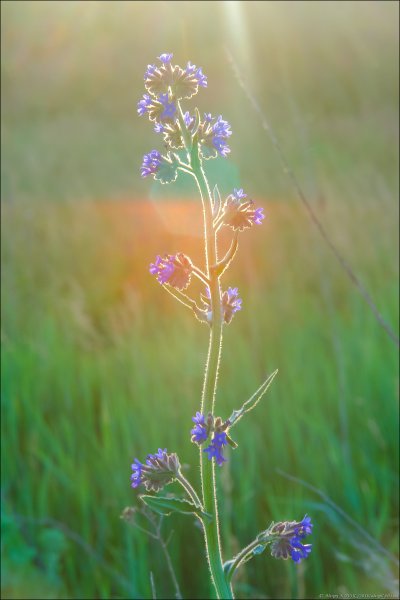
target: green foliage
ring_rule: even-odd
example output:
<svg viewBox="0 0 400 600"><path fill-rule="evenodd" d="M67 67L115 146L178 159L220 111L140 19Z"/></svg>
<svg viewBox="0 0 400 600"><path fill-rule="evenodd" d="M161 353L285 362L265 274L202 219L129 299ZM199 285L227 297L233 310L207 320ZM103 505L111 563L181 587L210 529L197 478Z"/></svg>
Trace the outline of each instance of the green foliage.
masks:
<svg viewBox="0 0 400 600"><path fill-rule="evenodd" d="M164 516L168 516L174 513L197 515L200 519L210 520L211 516L201 510L191 502L182 498L144 495L140 495L139 498L150 508L157 513Z"/></svg>
<svg viewBox="0 0 400 600"><path fill-rule="evenodd" d="M65 556L68 546L64 534L58 529L47 527L32 519L17 519L3 509L1 517L2 553L2 598L42 598L47 599L65 597L65 590L60 571L61 563Z"/></svg>

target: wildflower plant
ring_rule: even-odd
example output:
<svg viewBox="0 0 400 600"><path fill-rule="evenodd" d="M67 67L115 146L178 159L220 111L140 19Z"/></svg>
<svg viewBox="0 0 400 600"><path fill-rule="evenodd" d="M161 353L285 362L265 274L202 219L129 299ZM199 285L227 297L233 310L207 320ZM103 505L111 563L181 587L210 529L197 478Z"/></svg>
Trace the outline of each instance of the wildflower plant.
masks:
<svg viewBox="0 0 400 600"><path fill-rule="evenodd" d="M263 223L264 213L242 189L234 189L223 202L216 184L211 191L202 163L218 156L227 157L230 152L228 142L232 133L230 124L220 115L216 117L206 112L202 117L198 109L186 110L182 105L209 84L201 68L190 63L184 68L172 63L173 54L160 54L158 64L148 65L144 78L146 92L138 102L137 109L139 117L147 116L152 123L155 133L161 136L165 152L154 149L144 155L141 170L142 177L152 177L165 185L174 182L180 172L192 176L200 193L204 223L204 268L197 267L184 252L156 257L149 267L150 272L164 289L192 311L195 317L209 328L209 344L200 409L192 419L191 440L200 450L201 491L199 495L182 473L178 455L161 448L142 462L136 458L132 465L131 486L135 488L144 487L148 493L139 496L144 503L155 512L165 515L175 512L195 515L200 520L204 533L206 552L211 578L217 597L226 599L233 598L232 577L239 566L261 553L269 546L272 557L279 559L291 559L297 564L309 555L312 546L303 542L312 531L311 519L307 515L300 521L273 522L234 558L223 562L218 519L218 499L216 491L216 467L223 467L227 460L225 451L228 446L234 449L238 446L231 437L232 430L249 410L253 409L267 390L277 372L273 372L252 396L226 419L216 415L216 387L221 354L223 330L243 306L237 287L222 288L222 278L238 250L239 235L248 229ZM223 257L219 258L219 231L225 227L232 231L231 245ZM155 495L176 480L185 490L185 499L169 495ZM199 278L204 292L196 299L186 293L193 277Z"/></svg>

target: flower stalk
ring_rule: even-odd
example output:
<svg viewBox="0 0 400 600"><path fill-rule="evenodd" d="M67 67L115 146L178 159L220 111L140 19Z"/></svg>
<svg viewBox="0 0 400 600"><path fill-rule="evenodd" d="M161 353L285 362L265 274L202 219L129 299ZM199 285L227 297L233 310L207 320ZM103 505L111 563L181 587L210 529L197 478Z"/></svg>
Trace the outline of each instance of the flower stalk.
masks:
<svg viewBox="0 0 400 600"><path fill-rule="evenodd" d="M264 218L263 208L257 207L242 189L234 189L223 202L217 185L211 190L203 167L204 161L218 156L226 158L230 151L227 141L232 133L229 122L206 112L202 118L196 107L194 115L182 110L181 101L191 98L202 87L207 87L207 78L199 68L189 62L185 69L171 63L172 54L165 53L158 56L162 66L148 65L145 75L145 85L147 92L138 103L138 115L147 115L154 124L154 132L162 135L167 152L163 155L155 149L144 155L141 170L142 177L151 176L162 184L169 184L176 180L179 171L194 177L200 195L203 213L204 243L204 267L200 268L183 252L156 257L149 269L161 285L177 300L192 311L198 320L209 325L209 343L202 390L200 411L192 419L195 425L191 431L191 441L200 447L201 495L182 474L178 455L159 448L157 453L147 455L144 463L135 458L132 467L131 484L133 488L144 486L148 492L158 492L174 481L180 483L190 500L170 495L140 495L140 499L154 511L166 516L174 512L198 516L203 526L208 564L217 599L233 600L232 577L238 566L263 551L270 542L272 556L299 562L311 552L311 544L303 544L302 539L312 531L311 519L307 516L300 522L290 521L273 524L235 557L223 564L219 525L216 466L221 467L227 460L222 453L226 445L234 449L238 446L230 436L230 430L248 412L254 408L265 393L277 372L273 372L247 401L226 420L216 415L216 394L224 327L242 307L237 287L229 287L222 292L221 279L229 267L238 249L239 233L261 223ZM222 259L218 259L218 232L223 226L234 230L231 244ZM193 275L204 285L200 298L202 306L184 292L190 285Z"/></svg>
<svg viewBox="0 0 400 600"><path fill-rule="evenodd" d="M205 414L209 413L214 414L215 408L216 387L222 348L223 322L221 307L221 293L219 277L210 267L217 263L217 241L212 214L213 201L207 180L198 155L198 148L195 140L191 155L191 166L202 199L205 241L205 254L206 270L209 282L212 317L210 325L209 347L201 401L201 413ZM219 598L229 599L233 597L232 590L225 577L222 558L218 514L218 506L215 473L215 462L207 459L200 450L200 461L202 492L204 511L213 515L213 520L204 526L204 531L208 562L212 578Z"/></svg>

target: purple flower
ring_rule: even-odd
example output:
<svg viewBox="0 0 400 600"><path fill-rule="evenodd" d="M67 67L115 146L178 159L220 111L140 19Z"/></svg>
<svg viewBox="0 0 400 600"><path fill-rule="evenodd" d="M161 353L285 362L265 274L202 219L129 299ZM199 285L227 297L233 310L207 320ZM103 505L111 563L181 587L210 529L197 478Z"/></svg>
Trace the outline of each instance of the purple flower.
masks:
<svg viewBox="0 0 400 600"><path fill-rule="evenodd" d="M224 316L224 320L226 323L230 323L232 319L235 312L239 311L242 307L242 300L238 294L238 288L233 288L229 287L227 291L222 294L222 307Z"/></svg>
<svg viewBox="0 0 400 600"><path fill-rule="evenodd" d="M207 455L208 459L211 460L214 458L218 466L221 466L226 460L223 455L223 448L227 443L227 436L225 432L221 432L219 433L215 433L211 443L208 447L203 450Z"/></svg>
<svg viewBox="0 0 400 600"><path fill-rule="evenodd" d="M301 537L299 538L304 538L312 533L313 524L311 522L311 517L310 517L306 515L305 516L295 529L295 535Z"/></svg>
<svg viewBox="0 0 400 600"><path fill-rule="evenodd" d="M297 537L293 537L290 542L291 549L290 550L290 554L292 559L295 563L299 563L302 559L306 558L310 553L312 548L312 544L302 544L301 539Z"/></svg>
<svg viewBox="0 0 400 600"><path fill-rule="evenodd" d="M164 53L157 57L163 64L167 64L170 63L171 59L172 59L173 55L172 53Z"/></svg>
<svg viewBox="0 0 400 600"><path fill-rule="evenodd" d="M159 448L157 452L153 454L148 454L146 461L146 464L151 464L151 459L158 459L156 458L162 459L167 452L167 451L166 447L164 450L160 448Z"/></svg>
<svg viewBox="0 0 400 600"><path fill-rule="evenodd" d="M190 63L192 62L188 62L185 70L186 74L191 75L193 75L195 80L197 84L203 87L207 87L207 77L203 74L202 69L201 67L195 67L197 66Z"/></svg>
<svg viewBox="0 0 400 600"><path fill-rule="evenodd" d="M213 145L217 151L221 156L225 158L230 152L230 149L228 145L224 139L220 136L214 136L212 140Z"/></svg>
<svg viewBox="0 0 400 600"><path fill-rule="evenodd" d="M155 262L151 264L149 269L151 274L155 275L160 284L168 284L177 289L182 290L188 286L190 282L192 270L192 263L186 255L182 253L178 253L175 255L166 255L163 259L161 256L157 256Z"/></svg>
<svg viewBox="0 0 400 600"><path fill-rule="evenodd" d="M160 119L164 119L173 118L176 112L176 108L174 103L173 102L169 102L169 98L168 93L163 93L165 94L161 94L158 98L158 101L163 105L164 109L160 116Z"/></svg>
<svg viewBox="0 0 400 600"><path fill-rule="evenodd" d="M212 142L218 153L225 158L230 151L229 145L226 142L226 138L230 137L233 134L230 128L230 124L226 120L222 119L222 115L220 115L212 126L213 135Z"/></svg>
<svg viewBox="0 0 400 600"><path fill-rule="evenodd" d="M196 77L198 81L198 85L202 87L207 87L208 82L207 81L207 76L204 75L200 66L196 71Z"/></svg>
<svg viewBox="0 0 400 600"><path fill-rule="evenodd" d="M209 113L204 113L204 120L199 127L199 141L202 146L201 151L203 157L206 158L216 157L217 153L224 157L226 157L230 150L226 140L232 135L230 125L227 121L223 119L221 115L215 118Z"/></svg>
<svg viewBox="0 0 400 600"><path fill-rule="evenodd" d="M191 116L189 112L187 110L183 116L184 121L187 128L190 128L194 121L194 117Z"/></svg>
<svg viewBox="0 0 400 600"><path fill-rule="evenodd" d="M197 411L196 414L192 419L193 422L198 425L204 425L205 423L205 418L203 414Z"/></svg>
<svg viewBox="0 0 400 600"><path fill-rule="evenodd" d="M232 195L236 200L240 200L246 198L247 196L248 195L243 192L243 189L238 189L234 188Z"/></svg>
<svg viewBox="0 0 400 600"><path fill-rule="evenodd" d="M179 474L180 470L180 464L178 456L175 453L169 454L166 449L159 448L157 453L148 455L145 463L141 463L136 457L132 465L131 483L131 487L135 488L142 484L145 486L148 491L159 491L166 485L174 481Z"/></svg>
<svg viewBox="0 0 400 600"><path fill-rule="evenodd" d="M265 217L265 216L263 213L264 208L258 208L254 211L253 222L256 224L260 225Z"/></svg>
<svg viewBox="0 0 400 600"><path fill-rule="evenodd" d="M197 412L195 417L192 417L192 421L195 423L195 427L191 429L192 438L192 442L200 444L204 442L208 438L208 434L207 429L205 423L205 418L203 414L199 412Z"/></svg>
<svg viewBox="0 0 400 600"><path fill-rule="evenodd" d="M142 164L141 169L141 176L146 177L152 174L156 173L161 163L162 158L160 153L156 150L152 150L149 154L144 155Z"/></svg>
<svg viewBox="0 0 400 600"><path fill-rule="evenodd" d="M185 71L188 74L194 74L196 70L196 66L194 65L189 61L187 64Z"/></svg>
<svg viewBox="0 0 400 600"><path fill-rule="evenodd" d="M142 99L137 103L137 111L140 116L141 116L145 115L148 111L148 107L152 104L151 98L148 94L144 94Z"/></svg>
<svg viewBox="0 0 400 600"><path fill-rule="evenodd" d="M131 466L133 472L131 476L131 487L135 488L139 486L142 482L142 476L143 464L136 458L135 457L134 462Z"/></svg>
<svg viewBox="0 0 400 600"><path fill-rule="evenodd" d="M271 549L271 555L277 558L281 558L285 560L290 556L295 563L299 563L303 559L307 558L310 553L312 548L312 544L303 544L302 540L312 533L313 524L311 522L311 518L306 515L301 522L294 521L290 522L281 522L274 524L267 533L268 537L272 538Z"/></svg>
<svg viewBox="0 0 400 600"><path fill-rule="evenodd" d="M148 78L152 75L153 75L157 68L155 65L148 65L144 77L145 81Z"/></svg>
<svg viewBox="0 0 400 600"><path fill-rule="evenodd" d="M155 123L154 127L154 131L157 133L163 133L165 129L164 125L159 123Z"/></svg>
<svg viewBox="0 0 400 600"><path fill-rule="evenodd" d="M228 137L232 135L232 132L230 128L230 124L225 120L222 117L222 115L220 115L215 122L212 127L214 133L218 136L224 137Z"/></svg>
<svg viewBox="0 0 400 600"><path fill-rule="evenodd" d="M192 428L190 432L192 436L192 442L194 442L200 444L207 440L208 436L207 431L205 427L200 425L197 425L193 428Z"/></svg>
<svg viewBox="0 0 400 600"><path fill-rule="evenodd" d="M265 216L263 213L264 208L255 208L254 202L243 192L243 189L235 189L227 198L224 204L222 224L230 226L233 230L237 230L241 231L252 226L254 224L260 225Z"/></svg>

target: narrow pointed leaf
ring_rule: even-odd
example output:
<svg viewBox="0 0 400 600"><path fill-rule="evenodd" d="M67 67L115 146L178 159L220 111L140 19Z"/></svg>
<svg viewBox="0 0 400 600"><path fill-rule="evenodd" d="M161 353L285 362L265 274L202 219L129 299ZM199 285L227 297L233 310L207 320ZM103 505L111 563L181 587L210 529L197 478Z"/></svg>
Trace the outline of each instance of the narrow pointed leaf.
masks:
<svg viewBox="0 0 400 600"><path fill-rule="evenodd" d="M193 126L192 133L193 136L196 135L201 121L201 119L199 111L197 107L195 107L195 121Z"/></svg>
<svg viewBox="0 0 400 600"><path fill-rule="evenodd" d="M214 219L218 217L220 211L221 205L221 198L219 190L217 184L216 184L213 189L213 197L214 201L213 208L213 215Z"/></svg>
<svg viewBox="0 0 400 600"><path fill-rule="evenodd" d="M229 419L230 424L230 428L240 420L243 416L246 413L253 409L258 403L262 397L266 392L269 386L278 372L278 368L268 377L258 389L242 406L239 410L234 410L232 414Z"/></svg>
<svg viewBox="0 0 400 600"><path fill-rule="evenodd" d="M161 515L168 516L173 513L190 514L194 514L203 520L212 521L212 516L208 513L204 512L198 507L188 500L175 497L169 497L146 495L142 495L138 497L151 509L155 512Z"/></svg>

